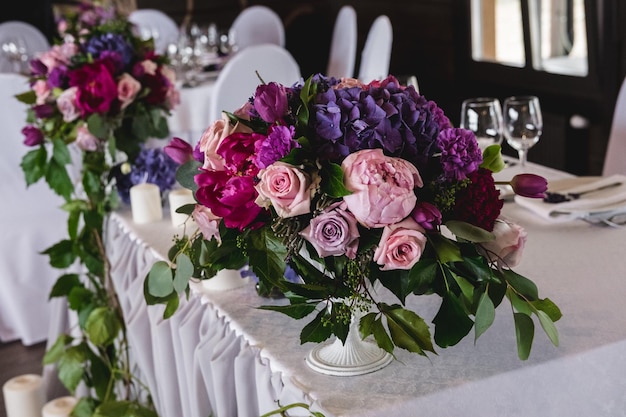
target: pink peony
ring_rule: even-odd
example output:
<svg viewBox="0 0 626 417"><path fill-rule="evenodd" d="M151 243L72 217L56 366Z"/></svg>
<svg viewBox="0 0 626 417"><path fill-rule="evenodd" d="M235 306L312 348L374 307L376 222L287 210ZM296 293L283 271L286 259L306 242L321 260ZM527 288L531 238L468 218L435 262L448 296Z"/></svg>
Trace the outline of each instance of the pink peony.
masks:
<svg viewBox="0 0 626 417"><path fill-rule="evenodd" d="M515 267L520 263L527 238L527 232L519 225L502 218L496 220L492 233L495 235L495 240L487 242L481 244L483 249L484 255L497 263L499 267L507 266L508 267Z"/></svg>
<svg viewBox="0 0 626 417"><path fill-rule="evenodd" d="M217 149L225 137L237 132L246 133L253 132L250 128L240 123L235 125L231 125L227 116L223 115L222 119L216 121L207 128L200 139L199 144L199 149L204 155L204 162L203 169L224 170L224 161L222 157L217 154Z"/></svg>
<svg viewBox="0 0 626 417"><path fill-rule="evenodd" d="M309 213L310 209L312 189L312 183L311 179L307 173L288 163L277 162L258 172L259 182L256 186L259 196L255 202L260 206L267 207L271 204L274 208L279 216L284 218L296 216Z"/></svg>
<svg viewBox="0 0 626 417"><path fill-rule="evenodd" d="M117 97L121 104L122 109L126 108L136 98L137 94L141 89L141 84L128 73L124 73L118 78L117 89L118 94Z"/></svg>
<svg viewBox="0 0 626 417"><path fill-rule="evenodd" d="M399 222L411 213L417 201L414 189L424 185L416 167L404 159L385 156L381 149L367 149L348 155L341 164L344 174L345 187L353 193L344 197L349 209L355 216L359 222L369 228L385 226Z"/></svg>
<svg viewBox="0 0 626 417"><path fill-rule="evenodd" d="M420 259L424 250L427 240L424 229L411 218L407 218L401 222L384 227L380 241L375 251L373 260L379 265L382 265L381 270L392 270L397 269L408 270L412 268Z"/></svg>

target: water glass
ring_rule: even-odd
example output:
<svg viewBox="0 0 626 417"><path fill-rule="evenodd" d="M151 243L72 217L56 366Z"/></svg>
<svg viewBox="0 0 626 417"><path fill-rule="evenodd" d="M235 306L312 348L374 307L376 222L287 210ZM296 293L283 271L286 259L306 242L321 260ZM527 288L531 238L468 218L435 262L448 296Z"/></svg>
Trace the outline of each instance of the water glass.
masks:
<svg viewBox="0 0 626 417"><path fill-rule="evenodd" d="M503 119L502 110L498 99L490 97L480 97L476 98L470 98L463 101L461 108L460 127L474 132L480 148L483 150L487 147L494 144L501 144L503 139Z"/></svg>

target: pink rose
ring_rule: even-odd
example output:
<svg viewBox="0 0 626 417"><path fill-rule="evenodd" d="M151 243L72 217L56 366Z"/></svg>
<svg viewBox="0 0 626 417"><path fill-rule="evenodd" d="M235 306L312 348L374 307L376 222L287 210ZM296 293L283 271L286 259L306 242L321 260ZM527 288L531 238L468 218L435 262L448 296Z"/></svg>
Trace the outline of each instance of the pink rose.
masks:
<svg viewBox="0 0 626 417"><path fill-rule="evenodd" d="M213 214L210 209L197 203L192 213L192 217L194 221L197 225L205 240L209 240L213 237L220 241L219 227L219 223L221 219Z"/></svg>
<svg viewBox="0 0 626 417"><path fill-rule="evenodd" d="M294 166L281 162L277 162L258 172L259 182L255 187L259 195L255 203L262 207L267 207L271 204L274 208L279 216L284 218L296 216L310 212L311 195L313 191L312 182L308 174Z"/></svg>
<svg viewBox="0 0 626 417"><path fill-rule="evenodd" d="M40 105L45 104L47 98L50 96L51 90L48 84L45 80L38 80L33 84L32 88L35 93L36 97L36 104Z"/></svg>
<svg viewBox="0 0 626 417"><path fill-rule="evenodd" d="M126 108L135 98L137 94L141 89L141 83L127 73L123 73L119 78L117 84L117 97L121 104L122 109Z"/></svg>
<svg viewBox="0 0 626 417"><path fill-rule="evenodd" d="M78 89L77 87L71 87L61 93L57 100L57 106L60 112L62 113L64 122L69 123L77 119L80 115L80 111L76 105L76 96Z"/></svg>
<svg viewBox="0 0 626 417"><path fill-rule="evenodd" d="M360 236L357 225L357 221L351 213L347 211L345 202L341 202L330 206L319 215L311 219L310 223L300 234L312 244L320 257L345 255L350 259L355 259L358 246L358 240Z"/></svg>
<svg viewBox="0 0 626 417"><path fill-rule="evenodd" d="M482 243L484 255L492 261L496 262L499 267L507 266L508 267L515 267L520 263L527 238L527 232L519 225L502 218L496 220L492 233L495 235L495 240Z"/></svg>
<svg viewBox="0 0 626 417"><path fill-rule="evenodd" d="M380 241L375 251L373 259L377 264L382 266L381 270L392 270L396 269L409 270L419 261L426 245L427 239L424 233L424 229L411 218L407 218L401 222L384 227Z"/></svg>
<svg viewBox="0 0 626 417"><path fill-rule="evenodd" d="M222 119L213 122L205 131L199 141L199 149L204 155L204 162L203 169L224 170L224 161L222 157L217 154L217 149L225 137L226 137L233 133L249 133L253 132L250 128L238 122L235 126L231 125L227 116L223 115Z"/></svg>
<svg viewBox="0 0 626 417"><path fill-rule="evenodd" d="M86 125L83 125L77 128L77 136L76 140L77 146L81 149L85 151L96 151L99 145L99 141L94 135L90 133Z"/></svg>
<svg viewBox="0 0 626 417"><path fill-rule="evenodd" d="M382 149L359 150L345 158L341 166L344 173L344 181L346 188L353 193L344 197L349 209L355 216L359 222L369 228L385 226L399 222L410 214L414 207L417 200L414 189L424 185L416 167L407 161L399 158L384 156Z"/></svg>
<svg viewBox="0 0 626 417"><path fill-rule="evenodd" d="M140 64L145 74L154 75L156 74L156 71L158 67L157 63L151 60L145 60L140 63Z"/></svg>

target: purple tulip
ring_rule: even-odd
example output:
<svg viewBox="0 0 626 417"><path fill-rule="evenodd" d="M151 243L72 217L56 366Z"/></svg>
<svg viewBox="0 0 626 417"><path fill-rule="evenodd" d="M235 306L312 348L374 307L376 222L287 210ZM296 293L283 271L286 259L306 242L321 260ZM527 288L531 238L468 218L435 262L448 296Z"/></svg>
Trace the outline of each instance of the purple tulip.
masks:
<svg viewBox="0 0 626 417"><path fill-rule="evenodd" d="M43 132L39 129L33 126L28 125L24 127L21 131L25 138L23 143L28 146L36 146L42 144L44 141L44 137Z"/></svg>
<svg viewBox="0 0 626 417"><path fill-rule="evenodd" d="M165 154L169 156L173 160L177 163L182 165L188 161L193 159L193 149L191 145L182 139L175 137L170 141L170 143L163 148Z"/></svg>
<svg viewBox="0 0 626 417"><path fill-rule="evenodd" d="M442 215L438 208L434 205L428 202L418 201L415 206L410 216L421 226L428 231L435 230L437 226L441 225L442 221Z"/></svg>
<svg viewBox="0 0 626 417"><path fill-rule="evenodd" d="M510 184L516 194L524 197L535 198L544 198L547 187L547 180L540 176L533 174L518 174L511 179Z"/></svg>

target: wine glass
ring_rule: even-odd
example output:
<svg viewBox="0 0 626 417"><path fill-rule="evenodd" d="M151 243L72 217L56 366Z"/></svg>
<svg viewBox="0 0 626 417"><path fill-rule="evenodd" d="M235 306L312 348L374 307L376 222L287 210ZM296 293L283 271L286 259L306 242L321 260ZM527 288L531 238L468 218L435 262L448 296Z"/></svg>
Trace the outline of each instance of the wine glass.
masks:
<svg viewBox="0 0 626 417"><path fill-rule="evenodd" d="M519 160L522 167L526 166L527 154L528 150L538 142L542 133L543 125L542 114L538 97L534 96L512 96L505 99L503 106L504 134L509 145L513 148L518 151Z"/></svg>
<svg viewBox="0 0 626 417"><path fill-rule="evenodd" d="M479 97L477 98L470 98L463 101L461 108L460 127L474 132L476 138L481 151L487 147L494 144L501 144L503 139L503 118L501 106L498 99L490 97Z"/></svg>

